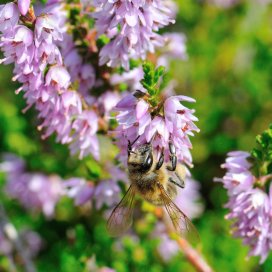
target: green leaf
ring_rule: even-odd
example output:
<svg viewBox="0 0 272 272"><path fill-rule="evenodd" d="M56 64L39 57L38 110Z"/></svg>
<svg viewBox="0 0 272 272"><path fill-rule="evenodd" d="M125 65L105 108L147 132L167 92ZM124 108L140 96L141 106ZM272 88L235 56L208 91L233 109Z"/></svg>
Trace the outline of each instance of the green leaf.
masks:
<svg viewBox="0 0 272 272"><path fill-rule="evenodd" d="M166 85L165 86L165 82L164 78L166 74L165 73L165 69L162 65L156 68L153 64L149 62L145 62L143 65L144 78L141 81L142 86L146 89L148 93L151 97L150 98L151 101L158 101L157 97Z"/></svg>
<svg viewBox="0 0 272 272"><path fill-rule="evenodd" d="M257 172L261 175L266 175L270 173L271 173L271 166L270 166L272 159L272 125L270 125L270 127L261 134L256 137L256 140L257 146L252 150L251 154L254 159L255 159L255 163L254 167L257 168Z"/></svg>
<svg viewBox="0 0 272 272"><path fill-rule="evenodd" d="M110 39L105 35L101 35L97 40L97 46L100 48L107 44L108 42L109 44Z"/></svg>

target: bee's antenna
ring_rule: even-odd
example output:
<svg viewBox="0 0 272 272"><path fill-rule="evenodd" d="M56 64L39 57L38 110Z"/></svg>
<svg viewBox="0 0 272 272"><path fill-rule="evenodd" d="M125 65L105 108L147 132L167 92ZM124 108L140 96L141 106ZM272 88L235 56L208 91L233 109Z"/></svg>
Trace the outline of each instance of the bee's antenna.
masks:
<svg viewBox="0 0 272 272"><path fill-rule="evenodd" d="M132 151L132 147L140 137L140 135L131 143L129 139L128 142L128 153L135 153Z"/></svg>
<svg viewBox="0 0 272 272"><path fill-rule="evenodd" d="M131 149L132 147L140 137L140 135L131 143L129 139L128 141L128 145Z"/></svg>

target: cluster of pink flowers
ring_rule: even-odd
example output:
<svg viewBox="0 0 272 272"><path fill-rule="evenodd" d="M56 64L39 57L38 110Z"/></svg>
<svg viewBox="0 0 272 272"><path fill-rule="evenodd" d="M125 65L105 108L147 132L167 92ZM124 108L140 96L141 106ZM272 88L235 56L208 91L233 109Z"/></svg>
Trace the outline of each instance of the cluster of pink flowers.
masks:
<svg viewBox="0 0 272 272"><path fill-rule="evenodd" d="M120 169L112 165L106 165L105 170L109 172L110 178L102 180L95 186L93 182L88 182L84 179L80 178L71 178L63 182L64 195L74 199L76 206L82 205L94 199L96 209L101 209L104 205L111 208L115 206L120 200L120 189L117 183L121 181L123 182L127 182L127 175Z"/></svg>
<svg viewBox="0 0 272 272"><path fill-rule="evenodd" d="M156 106L152 106L146 98L137 99L134 95L129 94L118 103L115 108L118 113L116 119L119 125L115 131L117 138L117 144L120 149L120 157L123 158L127 155L127 150L128 140L132 141L138 138L134 145L136 147L144 143L152 141L153 150L157 151L158 157L163 152L167 161L170 156L168 144L170 140L176 148L176 154L179 161L191 166L192 164L192 159L190 151L192 147L189 137L193 135L194 131L200 131L193 122L198 120L194 115L194 110L189 109L181 104L181 101L194 102L194 99L184 96L173 96L166 99Z"/></svg>
<svg viewBox="0 0 272 272"><path fill-rule="evenodd" d="M65 180L56 175L49 176L39 173L33 173L25 171L25 162L16 156L11 154L6 154L2 163L0 163L0 171L1 171L7 174L7 180L6 191L10 197L17 199L26 209L37 211L42 211L46 217L51 218L54 216L55 207L61 198L66 196L74 200L75 206L80 206L85 204L88 202L95 202L95 209L100 209L105 206L112 209L120 200L120 189L117 182L127 182L128 179L126 174L122 170L115 166L110 164L106 165L105 169L109 174L109 178L102 180L96 185L92 181L88 181L82 178L75 177Z"/></svg>
<svg viewBox="0 0 272 272"><path fill-rule="evenodd" d="M15 240L10 238L16 238L17 242L19 240L21 245L23 248L25 254L32 259L33 258L37 255L42 248L43 244L42 238L39 235L39 234L31 230L23 230L18 233L17 232L14 227L10 222L5 222L7 223L3 224L3 219L1 219L2 223L0 227L0 253L1 255L5 255L10 257L15 251L16 253L16 247L14 241ZM9 233L13 233L19 237L10 237ZM17 252L18 255L21 252Z"/></svg>
<svg viewBox="0 0 272 272"><path fill-rule="evenodd" d="M55 206L59 200L62 194L61 178L55 175L53 176L47 176L40 173L32 173L26 172L25 168L25 164L23 160L11 154L7 154L4 157L4 161L0 165L0 171L7 173L7 180L6 191L8 195L19 200L20 203L26 208L30 210L37 211L42 211L46 217L52 217L54 214Z"/></svg>
<svg viewBox="0 0 272 272"><path fill-rule="evenodd" d="M172 1L152 0L154 1L138 0L133 0L129 1L123 0L115 0L111 1L103 0L97 0L93 2L97 10L93 16L96 20L96 28L99 34L107 34L111 40L109 43L104 46L100 52L100 64L106 64L113 67L121 64L127 71L129 68L129 59L133 58L137 59L140 58L145 59L147 51L154 53L156 47L164 46L164 38L157 33L159 29L171 23L174 23L174 18L175 14L173 9L174 5Z"/></svg>
<svg viewBox="0 0 272 272"><path fill-rule="evenodd" d="M169 68L171 60L187 60L188 56L187 57L186 38L183 33L178 33L174 32L172 33L166 33L162 35L165 41L165 44L158 53L157 52L158 57L156 61L156 66L163 66L167 69ZM128 89L132 91L139 90L146 91L140 82L144 75L143 71L142 66L139 66L129 71L125 71L121 74L116 74L116 73L112 75L110 80L112 85L122 84L126 84ZM165 88L164 92L172 95L173 91L173 87L172 86L174 82L173 81Z"/></svg>
<svg viewBox="0 0 272 272"><path fill-rule="evenodd" d="M261 256L260 262L263 263L272 249L272 186L270 185L269 193L265 191L262 186L257 185L261 181L262 177L257 178L250 172L251 166L247 159L251 156L248 152L236 151L228 153L228 157L222 167L228 171L222 179L216 179L216 181L222 182L227 191L229 200L226 206L230 211L226 218L233 221L232 230L234 236L242 239L244 244L248 245L250 248L249 256Z"/></svg>
<svg viewBox="0 0 272 272"><path fill-rule="evenodd" d="M99 156L96 134L98 127L98 118L96 112L91 109L83 109L81 98L78 92L71 89L71 77L68 71L64 65L62 55L57 44L63 41L63 37L65 29L58 19L57 14L51 13L42 14L36 17L33 30L20 23L19 19L20 15L17 5L13 3L9 3L0 7L1 37L0 47L3 52L5 57L0 61L6 64L14 63L14 79L23 84L16 92L24 91L24 96L27 100L28 108L34 104L39 113L39 117L43 119L43 123L38 127L44 130L44 139L53 133L56 133L58 142L64 143L68 143L73 153L79 153L80 158L91 153L97 160ZM81 80L80 85L82 89L90 87L93 83L94 78L88 79L89 75L84 75L91 70L91 66L82 66L83 68L79 71ZM67 50L66 62L69 62L69 54Z"/></svg>

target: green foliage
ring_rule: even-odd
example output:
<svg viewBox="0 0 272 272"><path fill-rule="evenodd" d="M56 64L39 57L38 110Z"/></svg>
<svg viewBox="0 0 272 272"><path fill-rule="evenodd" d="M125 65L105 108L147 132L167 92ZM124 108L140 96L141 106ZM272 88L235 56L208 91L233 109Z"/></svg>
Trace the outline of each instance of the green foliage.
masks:
<svg viewBox="0 0 272 272"><path fill-rule="evenodd" d="M162 90L161 85L160 87L161 81L162 78L163 80L165 73L165 68L162 66L160 66L156 68L155 67L151 62L145 62L143 65L144 78L140 81L143 86L148 92L151 97L156 97Z"/></svg>
<svg viewBox="0 0 272 272"><path fill-rule="evenodd" d="M270 127L261 134L256 137L256 139L257 147L253 149L251 153L253 158L254 158L256 163L258 167L258 174L261 176L267 175L272 173L272 125L271 123Z"/></svg>
<svg viewBox="0 0 272 272"><path fill-rule="evenodd" d="M271 272L272 262L272 255L271 253L268 257L268 258L264 264L263 267L263 270L264 268L263 272Z"/></svg>
<svg viewBox="0 0 272 272"><path fill-rule="evenodd" d="M110 39L105 35L101 35L97 40L97 46L100 48L107 44L108 42L109 44Z"/></svg>

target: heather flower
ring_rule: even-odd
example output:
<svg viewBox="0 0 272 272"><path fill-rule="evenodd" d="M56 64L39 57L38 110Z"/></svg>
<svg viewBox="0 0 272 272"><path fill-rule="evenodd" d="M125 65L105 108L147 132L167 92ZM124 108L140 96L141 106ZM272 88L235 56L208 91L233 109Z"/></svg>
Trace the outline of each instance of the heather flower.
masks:
<svg viewBox="0 0 272 272"><path fill-rule="evenodd" d="M61 94L61 89L67 89L70 83L70 76L68 72L64 67L60 66L55 66L51 67L46 75L45 84L45 86L49 86L56 87L56 88Z"/></svg>
<svg viewBox="0 0 272 272"><path fill-rule="evenodd" d="M79 54L72 39L72 37L66 34L63 38L63 42L60 45L64 63L71 77L71 82L76 83L79 85L78 91L86 98L89 92L95 84L96 80L95 71L92 65L84 63L82 58Z"/></svg>
<svg viewBox="0 0 272 272"><path fill-rule="evenodd" d="M72 178L63 182L64 194L73 199L74 199L75 205L79 206L84 204L90 200L92 199L94 191L94 185L90 182L86 182L86 180L79 178Z"/></svg>
<svg viewBox="0 0 272 272"><path fill-rule="evenodd" d="M83 111L77 118L73 123L72 127L75 132L72 136L72 142L70 145L70 149L72 154L79 152L79 158L82 158L91 153L95 159L99 160L99 146L98 139L96 135L98 128L98 116L94 111L90 110L88 111Z"/></svg>
<svg viewBox="0 0 272 272"><path fill-rule="evenodd" d="M177 196L175 200L176 205L191 219L198 218L202 213L204 208L202 203L199 201L201 198L199 190L200 190L200 185L199 183L188 176L185 181L185 188L181 189L182 188L177 188Z"/></svg>
<svg viewBox="0 0 272 272"><path fill-rule="evenodd" d="M188 56L187 57L186 46L186 38L184 34L180 33L164 33L163 36L165 40L165 45L161 50L161 54L157 61L157 65L160 66L169 67L169 60L187 60Z"/></svg>
<svg viewBox="0 0 272 272"><path fill-rule="evenodd" d="M134 0L130 1L118 0L110 1L103 0L99 1L95 1L94 4L97 9L94 15L96 22L96 28L99 34L108 34L111 39L109 43L104 46L100 52L100 65L106 64L113 67L121 64L127 71L129 68L129 58L145 58L147 52L154 52L155 47L164 45L164 39L156 32L162 27L174 22L172 16L174 15L169 4L169 1L162 1L158 0L150 1L142 1ZM120 31L116 30L120 27Z"/></svg>
<svg viewBox="0 0 272 272"><path fill-rule="evenodd" d="M5 31L8 32L12 32L13 28L17 25L19 18L19 13L17 5L13 3L8 3L4 5L0 5L0 30L1 32Z"/></svg>
<svg viewBox="0 0 272 272"><path fill-rule="evenodd" d="M160 240L157 250L161 258L166 262L170 261L179 251L179 247L176 241L173 240L169 238L169 237L165 230L165 225L162 223L158 223L156 226L154 233L155 238L156 236L159 237Z"/></svg>
<svg viewBox="0 0 272 272"><path fill-rule="evenodd" d="M82 64L79 70L78 79L79 83L80 83L79 87L79 91L83 94L86 94L95 84L95 72L93 66L92 66L89 64Z"/></svg>
<svg viewBox="0 0 272 272"><path fill-rule="evenodd" d="M44 119L43 123L39 127L39 129L46 128L43 138L46 138L54 132L58 133L57 134L57 141L60 141L62 143L69 143L73 140L70 135L72 128L72 122L74 117L81 113L82 110L81 105L81 101L78 93L70 91L66 91L62 90L62 86L66 84L66 82L63 77L62 80L57 83L54 79L48 81L49 86L47 90L51 90L51 92L45 92L41 99L36 105L36 107L39 111L39 117ZM63 92L61 95L57 95L57 91L61 93ZM49 88L53 85L52 89Z"/></svg>
<svg viewBox="0 0 272 272"><path fill-rule="evenodd" d="M244 244L248 245L250 248L249 256L261 256L260 262L263 263L272 249L271 227L272 221L272 214L271 197L272 187L270 184L270 190L268 194L261 188L256 187L258 180L251 172L251 165L248 161L250 154L246 152L236 151L228 153L228 157L222 167L228 171L222 179L216 179L216 181L222 182L227 191L229 200L226 206L229 210L229 214L225 218L233 221L232 229L233 237L242 238Z"/></svg>
<svg viewBox="0 0 272 272"><path fill-rule="evenodd" d="M11 254L13 250L13 246L11 241L7 238L2 228L0 228L0 254L3 255L7 255Z"/></svg>
<svg viewBox="0 0 272 272"><path fill-rule="evenodd" d="M71 178L63 182L63 194L70 198L74 199L75 205L79 206L83 205L89 201L95 201L96 207L97 209L101 209L104 204L111 208L115 204L120 200L119 196L120 192L120 189L117 183L120 181L127 182L128 178L124 171L119 168L115 166L110 164L106 164L104 169L109 175L109 179L101 180L95 187L94 183L85 180L81 178Z"/></svg>
<svg viewBox="0 0 272 272"><path fill-rule="evenodd" d="M41 211L48 217L52 217L54 214L54 210L55 206L59 199L62 191L61 182L60 178L56 176L50 176L48 177L39 173L29 173L25 172L23 161L11 155L6 155L4 158L4 162L0 164L0 169L6 172L7 176L7 181L6 190L8 194L12 197L17 199L25 208L32 210Z"/></svg>
<svg viewBox="0 0 272 272"><path fill-rule="evenodd" d="M99 110L101 116L106 116L104 117L109 118L112 110L120 100L120 94L116 93L118 92L106 91L97 99L97 102Z"/></svg>
<svg viewBox="0 0 272 272"><path fill-rule="evenodd" d="M39 234L38 233L28 229L21 231L19 234L20 238L25 250L26 250L28 256L29 256L32 258L36 257L41 250L43 246L43 241Z"/></svg>
<svg viewBox="0 0 272 272"><path fill-rule="evenodd" d="M25 68L30 66L34 56L33 37L33 32L24 26L15 26L12 31L8 31L1 37L1 41L0 45L4 54L5 58L0 61L7 64L14 62L21 67L20 72L22 73L18 73L17 78L23 74L27 74Z"/></svg>
<svg viewBox="0 0 272 272"><path fill-rule="evenodd" d="M19 10L22 15L26 15L29 9L30 4L30 0L18 0L18 6Z"/></svg>
<svg viewBox="0 0 272 272"><path fill-rule="evenodd" d="M117 144L121 150L120 155L125 155L128 141L133 142L137 137L138 139L134 145L136 147L143 143L152 141L153 148L159 153L164 152L166 161L167 161L170 155L168 147L168 142L171 140L175 146L178 159L190 166L192 161L191 155L189 150L192 146L188 136L192 136L194 131L198 131L198 129L194 123L198 119L193 115L194 111L187 108L180 103L181 101L194 102L192 98L181 96L175 96L167 98L164 102L159 105L155 106L150 105L149 101L144 99L138 99L133 95L127 95L117 104L115 108L118 112L116 119L119 125L116 130L115 133L117 140ZM154 116L153 112L160 114Z"/></svg>
<svg viewBox="0 0 272 272"><path fill-rule="evenodd" d="M45 42L47 44L51 44L55 42L53 41L58 41L62 40L62 32L60 28L59 27L58 21L55 15L53 14L43 14L39 16L38 16L35 23L35 39L36 45L38 45L39 46L41 42Z"/></svg>
<svg viewBox="0 0 272 272"><path fill-rule="evenodd" d="M143 77L144 74L141 66L139 66L129 71L125 71L121 74L114 74L112 75L110 80L111 84L115 85L120 84L126 84L129 90L139 90L144 91L144 89L141 83L140 82Z"/></svg>
<svg viewBox="0 0 272 272"><path fill-rule="evenodd" d="M109 173L110 177L110 180L115 183L122 181L122 182L127 183L129 182L129 180L126 172L118 167L110 164L106 164L106 168Z"/></svg>
<svg viewBox="0 0 272 272"><path fill-rule="evenodd" d="M15 179L8 179L7 187L7 191L11 197L18 199L25 208L32 210L40 210L44 213L46 217L53 217L54 213L55 206L59 199L61 194L62 189L59 178L55 176L47 177L41 174L32 174L24 173L20 176Z"/></svg>
<svg viewBox="0 0 272 272"><path fill-rule="evenodd" d="M26 254L31 258L33 258L38 254L42 247L42 240L38 233L35 232L31 230L23 230L18 233L19 234L17 238L18 239L19 239L23 246ZM12 229L12 232L16 231L17 234L17 232L13 225L12 226L10 222L3 222L2 220L0 228L0 254L10 256L16 250L16 246L15 245L14 240L10 239L12 237L8 237L7 233L8 229Z"/></svg>
<svg viewBox="0 0 272 272"><path fill-rule="evenodd" d="M102 209L103 205L107 205L107 207L112 207L117 204L120 200L120 189L117 183L116 183L112 180L104 180L99 182L99 183L96 187L94 192L95 204L97 209Z"/></svg>
<svg viewBox="0 0 272 272"><path fill-rule="evenodd" d="M19 158L19 157L9 153L7 153L3 155L3 160L0 164L0 171L3 172L10 174L8 175L13 175L17 176L21 174L24 171L25 167L25 163L23 159Z"/></svg>
<svg viewBox="0 0 272 272"><path fill-rule="evenodd" d="M69 70L64 66L60 50L58 46L63 40L63 36L66 29L63 25L63 20L59 20L59 13L61 4L53 1L46 8L53 12L49 14L42 13L35 19L34 31L23 25L16 25L18 22L16 5L6 5L1 8L1 16L6 18L5 25L2 30L0 47L4 54L4 59L0 60L6 64L15 63L13 80L17 80L23 84L16 92L24 91L24 97L27 102L26 110L34 105L38 112L38 116L43 120L38 128L44 131L43 139L56 132L58 142L70 144L70 148L73 154L79 153L80 159L91 153L96 159L99 156L98 143L96 136L98 118L95 113L82 112L82 107L81 98L78 92L72 91L70 87L72 82L79 82L79 92L84 93L94 85L94 71L91 65L83 63L80 56L78 66L68 66ZM69 71L74 69L79 72L71 77ZM74 50L75 46L72 44L69 50ZM75 60L72 56L70 64ZM62 19L64 14L60 12ZM84 129L83 132L76 129ZM14 13L13 18L9 17ZM90 120L84 120L90 117ZM45 74L46 67L48 70Z"/></svg>

